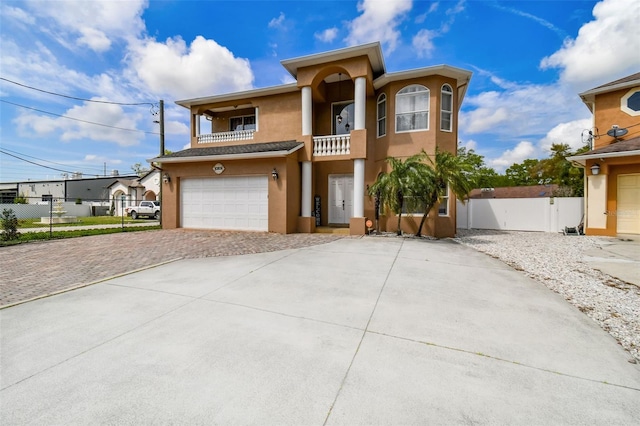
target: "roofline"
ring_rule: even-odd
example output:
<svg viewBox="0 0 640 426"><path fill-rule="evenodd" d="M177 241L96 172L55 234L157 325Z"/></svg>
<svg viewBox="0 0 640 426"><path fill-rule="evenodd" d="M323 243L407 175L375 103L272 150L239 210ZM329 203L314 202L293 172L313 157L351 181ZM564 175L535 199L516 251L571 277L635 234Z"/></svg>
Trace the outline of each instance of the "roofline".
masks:
<svg viewBox="0 0 640 426"><path fill-rule="evenodd" d="M607 93L628 88L632 88L640 85L640 78L633 80L627 81L612 85L606 85L591 89L581 93L579 95L581 99L589 109L593 113L592 104L595 100L595 96L600 94Z"/></svg>
<svg viewBox="0 0 640 426"><path fill-rule="evenodd" d="M473 72L444 64L432 66L391 73L386 73L374 80L373 85L376 90L391 82L433 75L443 75L447 77L451 77L457 79L457 89L459 89L458 104L460 106L468 88L468 84Z"/></svg>
<svg viewBox="0 0 640 426"><path fill-rule="evenodd" d="M578 155L576 156L566 157L567 160L581 164L583 167L586 163L586 160L595 159L616 158L620 157L639 156L640 154L640 150L630 150L632 151L613 152L596 154Z"/></svg>
<svg viewBox="0 0 640 426"><path fill-rule="evenodd" d="M180 163L191 162L214 161L226 160L249 159L285 157L295 152L304 147L304 143L300 143L299 145L290 150L286 150L263 152L233 154L217 155L196 156L182 157L158 157L146 160L150 163Z"/></svg>
<svg viewBox="0 0 640 426"><path fill-rule="evenodd" d="M186 108L190 108L196 106L208 104L236 100L245 100L251 98L288 93L298 91L299 89L296 82L283 85L273 86L243 91L190 99L175 101L175 103Z"/></svg>
<svg viewBox="0 0 640 426"><path fill-rule="evenodd" d="M371 43L360 45L324 52L294 58L281 61L281 65L295 78L297 78L297 72L298 68L316 65L320 64L364 55L368 56L372 68L375 74L385 74L386 68L381 48L380 42Z"/></svg>

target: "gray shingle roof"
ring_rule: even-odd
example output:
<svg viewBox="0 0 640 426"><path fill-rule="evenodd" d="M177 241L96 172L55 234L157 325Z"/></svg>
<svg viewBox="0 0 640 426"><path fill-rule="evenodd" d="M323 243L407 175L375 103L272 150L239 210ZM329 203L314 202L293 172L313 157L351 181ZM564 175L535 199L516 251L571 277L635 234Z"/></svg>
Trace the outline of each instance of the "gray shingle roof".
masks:
<svg viewBox="0 0 640 426"><path fill-rule="evenodd" d="M215 156L250 154L293 150L303 144L303 142L291 141L283 141L281 142L259 143L238 145L216 146L197 148L191 148L171 153L158 158L161 162L161 159L175 158Z"/></svg>
<svg viewBox="0 0 640 426"><path fill-rule="evenodd" d="M635 151L640 150L640 136L626 140L622 140L603 147L580 154L578 155L590 155L594 154L615 153L620 152Z"/></svg>

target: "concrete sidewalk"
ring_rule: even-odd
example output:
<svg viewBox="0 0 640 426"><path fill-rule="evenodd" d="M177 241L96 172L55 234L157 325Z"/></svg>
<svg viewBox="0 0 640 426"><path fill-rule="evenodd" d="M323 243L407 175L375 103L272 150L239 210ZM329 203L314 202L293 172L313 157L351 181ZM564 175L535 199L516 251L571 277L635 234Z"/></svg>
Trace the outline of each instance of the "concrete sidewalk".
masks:
<svg viewBox="0 0 640 426"><path fill-rule="evenodd" d="M626 282L640 287L640 236L636 235L621 235L615 238L603 238L603 242L600 245L600 249L591 250L585 253L585 260L589 262L590 266L601 271L606 274Z"/></svg>
<svg viewBox="0 0 640 426"><path fill-rule="evenodd" d="M640 369L605 331L554 293L497 260L448 240L434 241L381 238L343 239L307 248L239 256L181 260L71 292L0 310L1 363L0 424L274 424L308 425L337 424L635 424L640 417Z"/></svg>

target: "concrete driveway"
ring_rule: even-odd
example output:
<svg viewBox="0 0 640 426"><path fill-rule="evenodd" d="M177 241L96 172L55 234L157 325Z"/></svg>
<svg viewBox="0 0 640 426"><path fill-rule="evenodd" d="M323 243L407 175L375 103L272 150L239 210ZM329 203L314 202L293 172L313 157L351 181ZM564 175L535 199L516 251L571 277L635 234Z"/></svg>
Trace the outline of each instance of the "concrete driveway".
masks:
<svg viewBox="0 0 640 426"><path fill-rule="evenodd" d="M312 247L240 256L180 260L59 295L0 310L1 339L0 424L259 424L263 425L390 424L636 424L640 418L640 367L626 361L629 357L607 333L556 294L499 261L448 240L435 241L378 237L343 239Z"/></svg>

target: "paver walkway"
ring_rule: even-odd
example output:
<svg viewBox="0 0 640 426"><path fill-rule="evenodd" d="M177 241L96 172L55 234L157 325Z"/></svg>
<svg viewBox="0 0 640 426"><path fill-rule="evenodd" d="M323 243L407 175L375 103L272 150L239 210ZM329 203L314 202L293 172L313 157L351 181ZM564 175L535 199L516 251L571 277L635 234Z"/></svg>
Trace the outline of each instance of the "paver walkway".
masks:
<svg viewBox="0 0 640 426"><path fill-rule="evenodd" d="M197 258L257 253L304 247L333 241L342 237L329 234L291 234L285 235L268 233L201 231L177 229L101 235L30 243L0 248L0 307L10 305L42 296L55 293L179 258Z"/></svg>

